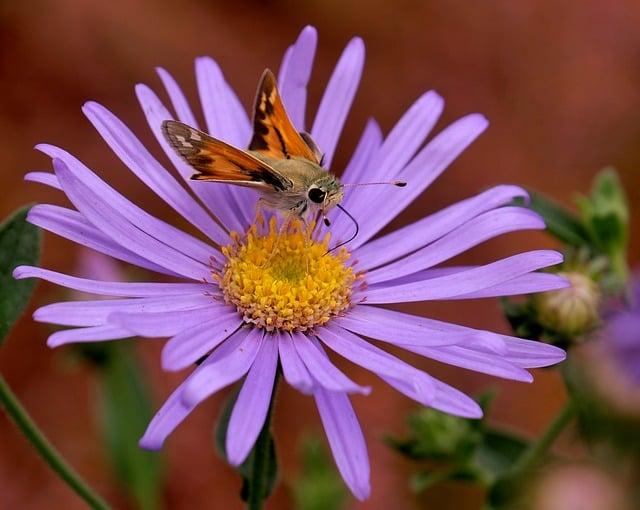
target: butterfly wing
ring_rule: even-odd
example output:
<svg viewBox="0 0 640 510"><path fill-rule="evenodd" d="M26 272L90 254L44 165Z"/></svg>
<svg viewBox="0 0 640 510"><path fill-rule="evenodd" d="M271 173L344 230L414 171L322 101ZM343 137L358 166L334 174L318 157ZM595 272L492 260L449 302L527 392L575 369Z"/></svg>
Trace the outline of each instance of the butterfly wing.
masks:
<svg viewBox="0 0 640 510"><path fill-rule="evenodd" d="M293 187L292 181L252 155L214 138L205 133L180 122L169 120L162 123L162 131L168 142L185 161L198 172L190 178L196 180L213 181L265 189L282 191Z"/></svg>
<svg viewBox="0 0 640 510"><path fill-rule="evenodd" d="M295 157L302 157L319 165L321 157L314 142L313 147L308 144L294 126L289 118L277 88L275 77L271 71L267 69L263 74L257 92L254 115L254 134L248 150L259 152L271 157L281 159Z"/></svg>

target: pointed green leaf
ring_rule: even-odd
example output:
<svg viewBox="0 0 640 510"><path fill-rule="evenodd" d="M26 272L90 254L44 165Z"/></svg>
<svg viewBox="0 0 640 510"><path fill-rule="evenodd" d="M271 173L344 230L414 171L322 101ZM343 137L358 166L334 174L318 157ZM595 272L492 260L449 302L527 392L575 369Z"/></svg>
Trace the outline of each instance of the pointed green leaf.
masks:
<svg viewBox="0 0 640 510"><path fill-rule="evenodd" d="M589 234L579 217L571 212L563 206L540 193L529 190L530 196L529 208L540 214L545 221L549 233L565 244L578 248L591 245L591 240Z"/></svg>
<svg viewBox="0 0 640 510"><path fill-rule="evenodd" d="M30 298L35 287L35 280L15 280L12 276L13 269L20 265L37 265L40 255L41 233L36 227L26 222L26 217L29 207L25 207L15 212L7 221L0 226L0 345L11 328L23 312Z"/></svg>

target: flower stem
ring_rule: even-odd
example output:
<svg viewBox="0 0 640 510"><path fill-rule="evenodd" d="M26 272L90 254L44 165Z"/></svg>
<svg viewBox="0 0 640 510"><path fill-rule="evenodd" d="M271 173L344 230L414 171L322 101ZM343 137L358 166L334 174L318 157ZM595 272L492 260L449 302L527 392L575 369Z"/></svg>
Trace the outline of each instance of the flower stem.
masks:
<svg viewBox="0 0 640 510"><path fill-rule="evenodd" d="M0 374L0 406L4 407L7 413L12 419L20 430L44 460L73 491L79 496L93 509L106 510L110 508L104 500L90 488L64 459L38 428Z"/></svg>
<svg viewBox="0 0 640 510"><path fill-rule="evenodd" d="M275 474L275 455L273 451L273 441L271 431L271 422L278 384L279 376L279 371L275 379L270 404L264 424L253 448L250 458L250 469L248 483L247 510L262 510L266 499L269 495Z"/></svg>
<svg viewBox="0 0 640 510"><path fill-rule="evenodd" d="M534 469L546 454L550 447L561 433L571 421L575 414L575 406L571 400L569 400L549 425L546 430L539 439L531 444L530 446L515 463L510 472L510 476L517 477L529 472Z"/></svg>

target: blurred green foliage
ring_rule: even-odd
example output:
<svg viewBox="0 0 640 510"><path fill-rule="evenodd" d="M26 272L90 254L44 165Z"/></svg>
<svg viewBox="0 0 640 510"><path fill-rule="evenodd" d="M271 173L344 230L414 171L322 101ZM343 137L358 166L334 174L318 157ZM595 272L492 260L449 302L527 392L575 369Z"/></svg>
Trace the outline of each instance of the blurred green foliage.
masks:
<svg viewBox="0 0 640 510"><path fill-rule="evenodd" d="M37 265L40 255L41 234L38 228L25 221L30 206L26 206L17 211L0 226L0 345L13 325L23 312L35 287L35 280L15 280L12 276L13 269L20 265Z"/></svg>
<svg viewBox="0 0 640 510"><path fill-rule="evenodd" d="M300 453L302 464L301 472L291 485L296 510L340 510L345 508L348 501L348 493L342 480L337 472L329 454L316 436L308 436L301 442Z"/></svg>

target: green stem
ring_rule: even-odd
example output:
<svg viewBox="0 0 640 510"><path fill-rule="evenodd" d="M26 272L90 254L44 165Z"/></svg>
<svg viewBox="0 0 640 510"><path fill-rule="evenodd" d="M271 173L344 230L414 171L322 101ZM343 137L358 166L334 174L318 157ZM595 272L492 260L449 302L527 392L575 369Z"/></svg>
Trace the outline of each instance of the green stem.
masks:
<svg viewBox="0 0 640 510"><path fill-rule="evenodd" d="M279 371L275 379L270 404L264 424L253 448L250 458L250 470L248 482L247 510L262 510L269 491L270 479L272 475L271 468L271 451L272 445L271 422L278 384L279 376Z"/></svg>
<svg viewBox="0 0 640 510"><path fill-rule="evenodd" d="M532 443L529 447L516 462L512 468L510 474L511 477L518 477L529 472L536 467L546 454L548 450L560 434L571 421L575 414L575 407L572 401L569 400L550 424L546 430L538 440Z"/></svg>
<svg viewBox="0 0 640 510"><path fill-rule="evenodd" d="M4 378L0 375L0 405L5 408L7 413L12 419L20 430L48 465L62 478L65 483L93 509L106 510L110 508L81 478L65 460L37 427L17 398L10 389Z"/></svg>

